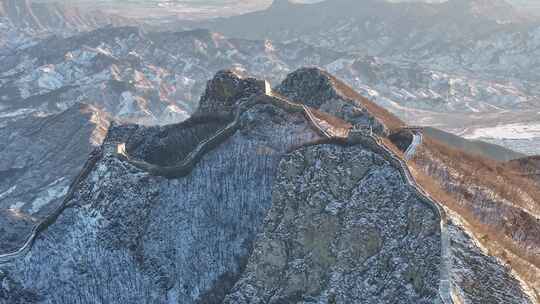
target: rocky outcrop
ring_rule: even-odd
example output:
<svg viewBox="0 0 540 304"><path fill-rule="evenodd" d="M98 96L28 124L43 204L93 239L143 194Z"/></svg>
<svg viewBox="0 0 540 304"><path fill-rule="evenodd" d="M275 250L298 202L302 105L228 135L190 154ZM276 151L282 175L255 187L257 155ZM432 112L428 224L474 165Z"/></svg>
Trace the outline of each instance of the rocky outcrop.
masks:
<svg viewBox="0 0 540 304"><path fill-rule="evenodd" d="M82 297L83 301L102 299L106 302L157 302L178 301L184 303L193 303L211 289L227 288L218 279L237 277L249 255L251 245L271 204L271 190L280 157L293 147L321 138L309 126L300 114L287 112L270 105L257 105L245 112L242 119L243 128L215 149L204 155L189 175L171 180L148 175L118 157L116 147L119 142L127 142L134 129L130 127L113 127L104 144L104 155L87 179L80 184L70 205L52 226L38 238L28 256L34 262L10 264L6 269L14 283L24 281L27 288L33 290L47 290L42 302L49 303L61 300L69 302ZM43 280L43 275L58 268L64 269L53 280ZM83 287L73 293L66 280ZM88 275L97 277L90 285ZM24 273L33 274L30 282ZM216 292L223 296L227 290ZM65 264L70 259L73 263Z"/></svg>
<svg viewBox="0 0 540 304"><path fill-rule="evenodd" d="M383 158L362 146L347 147L332 145L321 145L299 149L286 156L280 164L278 175L273 191L273 203L244 274L224 303L293 303L305 301L320 303L394 303L398 298L400 303L434 303L438 298L440 251L439 215L420 201L404 182L395 168Z"/></svg>
<svg viewBox="0 0 540 304"><path fill-rule="evenodd" d="M241 117L241 128L215 149L207 152L187 176L169 180L148 175L119 158L115 149L120 142L127 142L144 127L112 127L103 146L104 154L84 181L80 182L69 204L57 221L38 237L24 262L17 260L2 267L10 286L24 286L24 290L13 289L2 291L12 297L20 293L39 294L42 304L61 300L70 302L77 298L110 301L129 301L133 295L141 302L156 302L179 301L183 303L218 303L231 289L235 281L242 275L258 232L267 230L263 220L270 208L280 209L287 202L280 199L279 180L285 175L292 179L288 182L294 185L295 174L283 172L278 165L284 155L295 148L321 138L301 113L285 111L276 105L259 103L246 110ZM316 192L314 188L306 192L316 207L315 198L333 195L336 208L352 199L341 196L342 186L348 187L350 192L361 191L360 183L373 179L374 185L383 185L369 172L382 170L380 178L398 178L383 160L359 146L356 152L361 152L356 164L339 165L341 159L352 153L343 147L336 146L328 151L328 159L324 161L334 177L319 176L312 181L314 187L321 182L329 183L323 192ZM383 250L385 239L395 236L372 229L374 239L366 249L361 244L352 252L341 252L342 263L353 263L356 256L365 255L365 259L375 255L374 263L391 263L386 255L384 259L375 253ZM410 297L434 297L437 284L437 250L428 250L434 262L416 280L419 295ZM419 228L410 235L428 233L431 239L423 247L437 246L438 226L429 223L438 219L431 211L420 209L415 224ZM313 236L305 235L307 242L312 242L312 263L332 267L331 256L325 257L330 250L331 242L316 244ZM410 208L404 202L412 198L406 195L401 199L373 191L373 199L381 195L381 201L403 202L404 213ZM309 167L319 163L318 155L313 155ZM183 129L181 123L176 130L169 128L168 135ZM52 271L58 274L47 280L42 279ZM352 218L348 225L361 229ZM330 221L336 224L339 217L336 213ZM83 287L72 290L70 284ZM317 271L320 276L326 267ZM395 244L389 238L387 245ZM321 223L328 220L321 216ZM122 279L110 280L113 276ZM89 275L94 278L90 284Z"/></svg>
<svg viewBox="0 0 540 304"><path fill-rule="evenodd" d="M381 118L376 116L376 113L370 112L368 107L362 102L363 98L356 99L352 96L348 96L340 90L336 83L336 79L332 77L326 72L318 68L302 68L288 75L286 79L276 88L276 92L290 99L320 110L324 112L340 118L357 127L372 127L374 132L381 134L387 133L389 126L385 125Z"/></svg>
<svg viewBox="0 0 540 304"><path fill-rule="evenodd" d="M220 110L233 108L231 107L240 100L255 95L264 95L266 83L263 81L252 78L244 78L241 76L230 70L225 70L217 73L213 79L208 82L206 90L199 103L199 107L196 114L210 113L214 113Z"/></svg>

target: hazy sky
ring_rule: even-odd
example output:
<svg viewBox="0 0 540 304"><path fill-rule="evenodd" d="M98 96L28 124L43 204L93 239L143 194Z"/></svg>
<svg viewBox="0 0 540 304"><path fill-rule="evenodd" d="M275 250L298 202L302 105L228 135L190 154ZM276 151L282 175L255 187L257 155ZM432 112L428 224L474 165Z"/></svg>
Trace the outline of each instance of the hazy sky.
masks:
<svg viewBox="0 0 540 304"><path fill-rule="evenodd" d="M32 0L36 2L61 2L69 4L81 4L114 12L123 15L127 15L132 17L167 14L176 14L183 18L197 18L212 17L232 15L263 9L269 6L273 0ZM307 3L319 2L324 0L294 0L294 2Z"/></svg>
<svg viewBox="0 0 540 304"><path fill-rule="evenodd" d="M238 14L261 9L271 4L272 0L33 0L37 2L63 2L69 4L79 4L88 5L94 8L104 9L118 13L122 15L127 15L133 17L166 14L176 14L183 17L199 18Z"/></svg>
<svg viewBox="0 0 540 304"><path fill-rule="evenodd" d="M33 0L41 2L54 2L81 3L91 5L92 7L105 8L124 15L145 16L156 14L177 14L183 17L201 18L237 14L255 10L263 9L271 4L272 0ZM540 9L540 0L507 0L519 6L535 6ZM309 3L323 1L321 0L295 0L295 2ZM445 0L425 0L433 2L441 2ZM404 0L407 1L415 1L413 0Z"/></svg>

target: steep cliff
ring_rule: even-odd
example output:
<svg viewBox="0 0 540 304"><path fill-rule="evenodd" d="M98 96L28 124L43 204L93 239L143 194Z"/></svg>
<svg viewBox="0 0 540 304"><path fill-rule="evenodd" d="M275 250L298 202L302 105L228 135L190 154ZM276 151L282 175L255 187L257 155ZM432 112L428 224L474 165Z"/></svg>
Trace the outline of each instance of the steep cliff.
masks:
<svg viewBox="0 0 540 304"><path fill-rule="evenodd" d="M288 155L281 162L274 187L273 203L244 274L224 303L296 303L304 301L314 303L393 303L399 299L399 303L434 303L438 298L438 291L441 237L439 226L440 217L422 202L401 178L399 173L383 157L361 146L345 147L333 145L319 145L299 149Z"/></svg>

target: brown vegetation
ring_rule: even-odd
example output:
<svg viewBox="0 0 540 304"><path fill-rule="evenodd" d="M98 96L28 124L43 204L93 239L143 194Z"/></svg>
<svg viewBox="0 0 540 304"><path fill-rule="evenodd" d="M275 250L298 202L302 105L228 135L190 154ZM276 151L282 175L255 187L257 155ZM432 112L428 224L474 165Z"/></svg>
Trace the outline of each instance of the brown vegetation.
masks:
<svg viewBox="0 0 540 304"><path fill-rule="evenodd" d="M508 169L511 170L512 174L531 179L536 182L540 188L540 156L532 156L528 157L519 159L511 161L506 164Z"/></svg>
<svg viewBox="0 0 540 304"><path fill-rule="evenodd" d="M334 76L330 74L325 72L327 76L333 81L335 86L338 90L341 93L347 98L357 101L362 104L367 111L386 126L390 131L396 131L405 126L405 123L393 114L387 110L371 101L358 93L349 86L342 81L338 79Z"/></svg>
<svg viewBox="0 0 540 304"><path fill-rule="evenodd" d="M516 175L514 171L509 169L508 165L476 155L469 154L457 149L448 146L430 137L424 137L424 143L421 147L428 148L430 153L448 167L458 171L460 175L460 181L469 185L480 185L489 189L496 193L504 199L534 215L540 218L540 190L534 182L526 176Z"/></svg>
<svg viewBox="0 0 540 304"><path fill-rule="evenodd" d="M472 231L491 253L506 261L525 280L533 286L537 295L540 290L540 190L537 184L529 178L515 173L507 164L490 160L452 148L432 138L426 137L414 160L409 164L416 179L430 194L447 207L461 216L467 223Z"/></svg>
<svg viewBox="0 0 540 304"><path fill-rule="evenodd" d="M508 237L502 232L493 227L481 223L475 215L465 206L464 206L452 195L443 190L437 181L425 174L417 165L413 164L412 171L418 183L429 192L431 196L439 202L443 203L446 208L456 213L465 221L467 230L481 243L483 247L489 250L489 254L498 258L503 261L515 271L519 276L523 280L532 288L536 298L540 298L540 268L538 265L538 257L527 253L523 254L523 250L519 248L513 240Z"/></svg>
<svg viewBox="0 0 540 304"><path fill-rule="evenodd" d="M335 116L329 114L325 112L317 110L318 109L310 108L313 113L317 118L325 121L331 125L336 128L343 129L351 129L353 126L349 123Z"/></svg>

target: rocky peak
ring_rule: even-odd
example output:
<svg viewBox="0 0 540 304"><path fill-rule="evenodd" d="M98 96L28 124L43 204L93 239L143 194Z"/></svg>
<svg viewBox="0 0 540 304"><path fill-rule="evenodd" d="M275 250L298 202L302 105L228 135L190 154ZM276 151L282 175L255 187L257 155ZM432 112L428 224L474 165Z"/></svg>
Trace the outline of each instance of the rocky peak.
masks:
<svg viewBox="0 0 540 304"><path fill-rule="evenodd" d="M348 303L352 299L367 298L370 303L394 303L398 297L406 303L432 303L436 300L440 260L440 240L439 218L401 177L398 170L372 146L358 143L353 146L333 143L325 132L321 132L322 118L282 98L271 96L258 98L266 83L250 78L244 78L230 71L221 71L209 82L200 110L209 111L236 105L244 100L254 101L230 121L216 124L216 117L196 116L180 124L163 127L119 126L111 129L96 159L88 165L84 175L74 186L61 216L40 233L30 249L31 263L21 258L0 267L5 276L0 287L0 303L15 303L21 293L32 293L43 298L43 303L52 303L64 294L63 302L74 302L79 295L86 303L98 298L108 303L262 303L295 303L305 300L322 303ZM111 276L96 280L96 288L88 281L105 268ZM75 265L64 263L82 255L88 260ZM80 287L80 293L68 293L71 283ZM403 290L413 280L414 288Z"/></svg>
<svg viewBox="0 0 540 304"><path fill-rule="evenodd" d="M205 92L200 100L198 111L199 114L216 112L219 111L227 110L241 100L252 95L263 94L265 93L265 80L258 80L254 78L244 77L231 70L224 70L218 72L207 84Z"/></svg>
<svg viewBox="0 0 540 304"><path fill-rule="evenodd" d="M332 81L326 72L319 68L315 67L310 67L308 68L301 68L290 74L286 78L277 89L279 93L297 102L300 102L312 107L320 108L324 102L338 97L338 94Z"/></svg>
<svg viewBox="0 0 540 304"><path fill-rule="evenodd" d="M277 92L296 102L304 104L330 114L344 120L352 125L359 126L372 127L374 131L381 134L387 133L389 129L398 128L403 123L389 112L358 94L347 85L327 72L319 68L313 67L308 68L302 68L290 74L276 89Z"/></svg>

